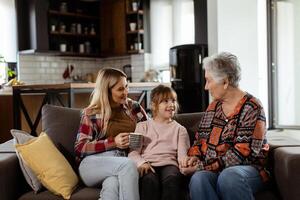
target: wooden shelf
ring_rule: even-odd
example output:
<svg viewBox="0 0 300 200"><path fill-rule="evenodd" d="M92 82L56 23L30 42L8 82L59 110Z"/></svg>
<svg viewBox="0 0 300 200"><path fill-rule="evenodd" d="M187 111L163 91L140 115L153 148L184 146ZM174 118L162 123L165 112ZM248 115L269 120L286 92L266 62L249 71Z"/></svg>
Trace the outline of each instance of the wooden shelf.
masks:
<svg viewBox="0 0 300 200"><path fill-rule="evenodd" d="M79 56L86 57L100 57L100 54L94 53L87 53L71 52L64 52L56 51L59 56L72 56L81 57ZM53 50L52 52L54 52Z"/></svg>
<svg viewBox="0 0 300 200"><path fill-rule="evenodd" d="M141 50L128 50L127 53L132 54L144 53L144 49L139 49Z"/></svg>
<svg viewBox="0 0 300 200"><path fill-rule="evenodd" d="M75 37L90 38L94 38L94 39L98 38L98 35L97 34L91 35L93 34L80 34L68 32L62 32L54 31L56 32L51 32L49 33L53 36L60 36Z"/></svg>
<svg viewBox="0 0 300 200"><path fill-rule="evenodd" d="M129 11L125 14L130 15L135 15L133 14L137 15L135 14L143 15L144 13L144 11L143 10L140 10L136 11Z"/></svg>
<svg viewBox="0 0 300 200"><path fill-rule="evenodd" d="M92 16L80 13L66 12L62 12L55 10L49 10L49 14L52 15L60 16L73 17L86 19L93 20L99 20L99 17L95 16Z"/></svg>
<svg viewBox="0 0 300 200"><path fill-rule="evenodd" d="M142 29L138 29L140 30L131 31L127 31L127 34L143 34L144 32L144 30Z"/></svg>

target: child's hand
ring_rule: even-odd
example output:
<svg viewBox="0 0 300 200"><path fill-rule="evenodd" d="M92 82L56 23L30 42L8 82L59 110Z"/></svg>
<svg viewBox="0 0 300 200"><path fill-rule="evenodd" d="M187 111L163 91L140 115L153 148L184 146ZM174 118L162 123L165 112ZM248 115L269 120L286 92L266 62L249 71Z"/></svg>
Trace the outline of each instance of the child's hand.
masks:
<svg viewBox="0 0 300 200"><path fill-rule="evenodd" d="M119 133L114 139L116 146L116 147L121 149L125 149L129 147L129 133Z"/></svg>
<svg viewBox="0 0 300 200"><path fill-rule="evenodd" d="M147 162L148 163L145 163L138 167L138 171L140 175L140 177L141 177L149 172L150 169L154 174L155 172L155 171L151 165L151 164Z"/></svg>
<svg viewBox="0 0 300 200"><path fill-rule="evenodd" d="M196 170L197 172L198 165L193 165L195 166L191 166L183 168L180 167L180 171L182 174L187 176L188 175L192 175Z"/></svg>
<svg viewBox="0 0 300 200"><path fill-rule="evenodd" d="M199 159L196 157L195 156L191 157L188 156L179 161L179 164L180 168L188 168L186 167L197 165L195 164L199 163Z"/></svg>

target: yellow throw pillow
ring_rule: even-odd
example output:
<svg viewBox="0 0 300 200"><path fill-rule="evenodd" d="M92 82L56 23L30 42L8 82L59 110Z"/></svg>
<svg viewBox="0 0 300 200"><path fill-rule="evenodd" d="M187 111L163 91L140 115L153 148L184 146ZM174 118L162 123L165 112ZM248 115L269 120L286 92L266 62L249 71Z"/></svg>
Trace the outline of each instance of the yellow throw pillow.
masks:
<svg viewBox="0 0 300 200"><path fill-rule="evenodd" d="M23 159L26 163L37 176L38 178L47 189L57 195L61 195L65 199L69 199L73 191L76 187L78 182L77 176L68 162L64 157L58 150L46 133L41 133L40 136L35 139L30 140L28 143L22 144L17 144L16 147L17 150Z"/></svg>

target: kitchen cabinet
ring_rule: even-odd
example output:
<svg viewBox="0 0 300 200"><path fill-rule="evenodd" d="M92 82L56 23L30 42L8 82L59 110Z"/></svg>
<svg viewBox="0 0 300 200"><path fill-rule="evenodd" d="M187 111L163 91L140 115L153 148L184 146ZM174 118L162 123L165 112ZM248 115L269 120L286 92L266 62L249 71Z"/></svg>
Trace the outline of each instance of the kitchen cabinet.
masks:
<svg viewBox="0 0 300 200"><path fill-rule="evenodd" d="M125 18L125 0L101 0L100 5L100 23L101 31L100 35L101 41L101 53L103 56L120 55L126 55L126 34L125 29L126 31Z"/></svg>
<svg viewBox="0 0 300 200"><path fill-rule="evenodd" d="M26 52L32 53L39 52L44 52L49 54L69 56L91 56L98 57L121 56L136 53L140 53L149 52L149 22L149 0L143 0L137 1L137 8L133 9L133 0L109 0L93 1L71 0L24 0L22 1L16 1L18 33L18 45L19 51L26 50L31 50ZM129 28L133 26L129 24L135 24L135 28Z"/></svg>
<svg viewBox="0 0 300 200"><path fill-rule="evenodd" d="M66 55L93 56L93 55L97 56L100 52L100 39L99 34L100 30L99 25L99 2L86 2L78 0L69 0L65 1L57 0L50 0L49 3L48 16L49 50L52 51L58 51Z"/></svg>

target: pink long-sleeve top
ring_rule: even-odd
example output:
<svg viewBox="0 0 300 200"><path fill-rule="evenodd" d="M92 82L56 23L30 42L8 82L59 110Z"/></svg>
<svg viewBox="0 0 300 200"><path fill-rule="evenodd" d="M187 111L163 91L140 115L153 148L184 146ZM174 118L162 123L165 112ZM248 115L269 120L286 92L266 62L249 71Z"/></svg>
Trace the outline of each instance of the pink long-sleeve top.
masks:
<svg viewBox="0 0 300 200"><path fill-rule="evenodd" d="M186 129L181 125L174 120L168 123L160 123L153 120L148 120L137 124L135 132L143 134L143 144L141 148L131 151L128 156L130 158L135 162L138 167L146 162L150 162L152 166L160 166L173 165L178 166L178 162L185 157L190 146L189 136Z"/></svg>

